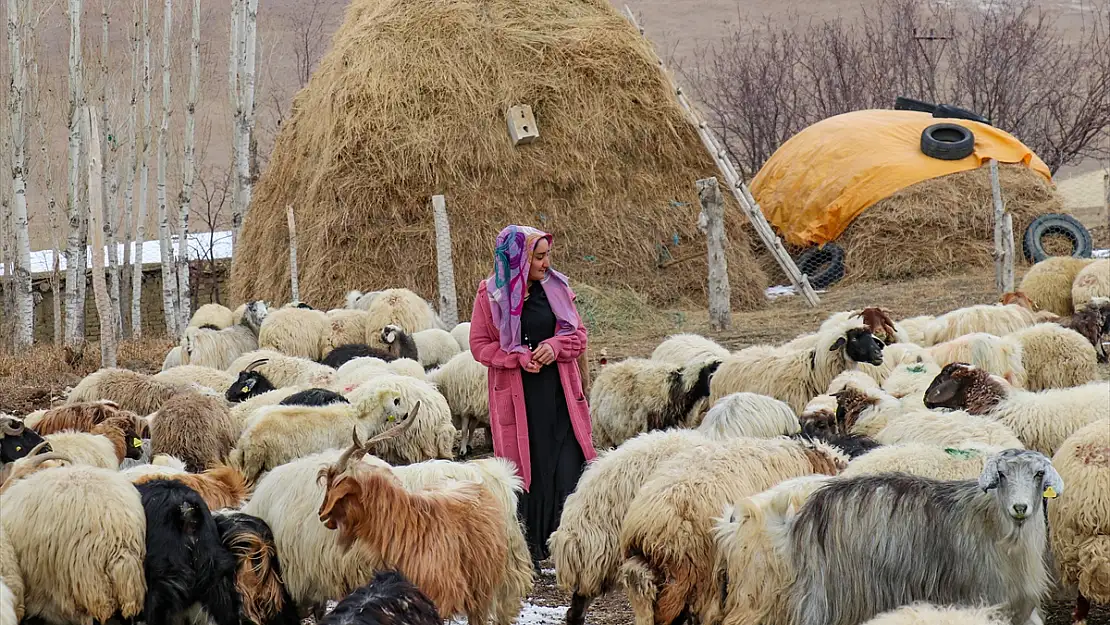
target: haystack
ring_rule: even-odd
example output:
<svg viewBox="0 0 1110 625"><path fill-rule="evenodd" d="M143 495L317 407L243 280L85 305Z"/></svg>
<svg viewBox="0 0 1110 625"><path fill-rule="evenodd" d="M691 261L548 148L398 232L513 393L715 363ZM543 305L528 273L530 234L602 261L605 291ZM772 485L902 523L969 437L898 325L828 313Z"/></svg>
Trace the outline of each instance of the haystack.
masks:
<svg viewBox="0 0 1110 625"><path fill-rule="evenodd" d="M436 298L435 242L430 196L446 196L461 316L467 317L476 286L491 270L493 240L504 224L525 222L555 234L555 264L575 281L607 289L632 288L659 306L706 299L705 237L697 231L698 204L694 181L717 173L655 64L647 43L606 0L354 0L309 85L296 96L292 116L284 123L267 168L259 182L236 251L232 277L233 297L286 301L290 296L285 207L296 209L301 298L315 306L337 305L346 290L406 286L429 298ZM755 263L738 208L729 205L727 227L732 244L728 263L735 307L752 308L762 302L767 277ZM515 104L530 104L541 136L531 144L512 147L504 112ZM667 255L681 262L658 268Z"/></svg>

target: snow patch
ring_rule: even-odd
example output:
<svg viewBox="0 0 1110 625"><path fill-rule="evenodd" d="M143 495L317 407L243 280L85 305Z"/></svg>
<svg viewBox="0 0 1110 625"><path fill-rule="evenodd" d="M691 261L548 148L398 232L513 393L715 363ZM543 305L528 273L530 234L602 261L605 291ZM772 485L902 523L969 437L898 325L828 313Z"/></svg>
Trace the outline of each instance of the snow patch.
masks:
<svg viewBox="0 0 1110 625"><path fill-rule="evenodd" d="M525 602L514 625L561 625L565 620L565 615L568 610L567 606L552 607L540 606ZM459 617L447 621L447 625L467 625L465 617Z"/></svg>

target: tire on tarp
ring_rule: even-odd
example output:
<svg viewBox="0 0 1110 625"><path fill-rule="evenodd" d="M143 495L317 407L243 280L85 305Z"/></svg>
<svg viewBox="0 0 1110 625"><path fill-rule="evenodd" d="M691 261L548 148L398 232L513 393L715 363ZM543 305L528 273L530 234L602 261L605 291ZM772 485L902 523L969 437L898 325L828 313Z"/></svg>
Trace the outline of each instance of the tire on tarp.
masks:
<svg viewBox="0 0 1110 625"><path fill-rule="evenodd" d="M927 156L942 160L960 160L972 154L974 150L974 135L971 130L961 125L952 123L938 123L930 126L923 130L921 135L920 150Z"/></svg>

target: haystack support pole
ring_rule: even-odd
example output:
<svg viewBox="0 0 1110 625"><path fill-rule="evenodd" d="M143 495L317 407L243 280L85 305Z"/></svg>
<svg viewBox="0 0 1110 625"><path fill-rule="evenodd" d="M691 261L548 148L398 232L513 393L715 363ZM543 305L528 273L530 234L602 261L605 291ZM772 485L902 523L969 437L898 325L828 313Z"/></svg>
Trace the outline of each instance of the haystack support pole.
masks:
<svg viewBox="0 0 1110 625"><path fill-rule="evenodd" d="M297 258L297 240L294 213L292 205L287 205L287 219L289 243L290 263L290 272L292 303L300 303Z"/></svg>
<svg viewBox="0 0 1110 625"><path fill-rule="evenodd" d="M661 73L676 95L678 101L696 128L704 146L709 153L728 184L730 190L765 246L778 263L793 285L796 291L800 292L811 306L816 307L819 302L819 298L809 282L807 276L800 271L765 218L760 208L725 151L721 148L708 124L701 119L686 97L681 87L677 86L663 62L646 36L629 7L625 4L625 14L627 18L645 40L652 51Z"/></svg>
<svg viewBox="0 0 1110 625"><path fill-rule="evenodd" d="M996 160L991 159L989 164L993 204L994 244L994 255L996 279L996 288L1000 294L1013 291L1015 279L1014 270L1014 243L1012 215L1006 211L1001 193L998 164Z"/></svg>
<svg viewBox="0 0 1110 625"><path fill-rule="evenodd" d="M717 178L712 177L695 181L702 210L699 224L704 223L707 240L709 319L710 328L714 331L729 330L731 325L731 314L730 305L731 293L728 275L727 259L725 254L728 244L724 223L724 205Z"/></svg>
<svg viewBox="0 0 1110 625"><path fill-rule="evenodd" d="M439 304L438 308L441 320L449 327L454 327L458 322L458 308L453 266L450 231L444 195L433 195L432 203L436 241L436 250L438 277Z"/></svg>

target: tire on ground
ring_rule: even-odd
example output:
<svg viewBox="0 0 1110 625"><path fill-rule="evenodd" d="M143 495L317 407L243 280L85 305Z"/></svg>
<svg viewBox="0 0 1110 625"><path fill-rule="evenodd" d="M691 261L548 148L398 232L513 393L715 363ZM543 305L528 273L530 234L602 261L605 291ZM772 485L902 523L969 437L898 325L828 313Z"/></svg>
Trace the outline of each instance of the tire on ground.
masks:
<svg viewBox="0 0 1110 625"><path fill-rule="evenodd" d="M1039 216L1033 220L1025 230L1022 243L1023 252L1026 259L1032 263L1039 262L1050 256L1059 255L1045 250L1044 241L1046 237L1054 235L1062 235L1071 240L1072 246L1070 256L1081 258L1090 258L1092 251L1092 241L1089 231L1076 219L1070 215L1049 213Z"/></svg>
<svg viewBox="0 0 1110 625"><path fill-rule="evenodd" d="M819 246L815 246L807 249L798 256L795 262L801 272L807 275L811 286L815 289L824 289L834 284L843 278L845 274L845 267L844 263L845 253L842 247L832 242Z"/></svg>

